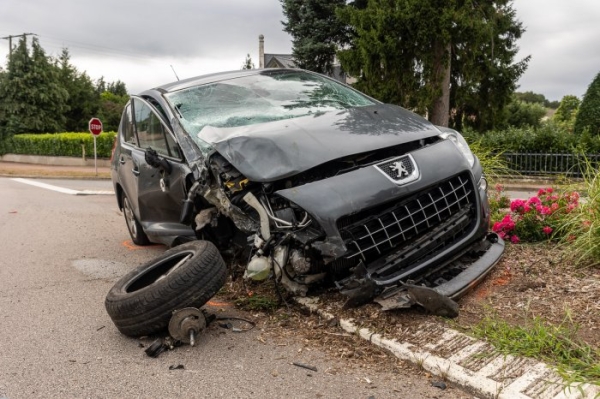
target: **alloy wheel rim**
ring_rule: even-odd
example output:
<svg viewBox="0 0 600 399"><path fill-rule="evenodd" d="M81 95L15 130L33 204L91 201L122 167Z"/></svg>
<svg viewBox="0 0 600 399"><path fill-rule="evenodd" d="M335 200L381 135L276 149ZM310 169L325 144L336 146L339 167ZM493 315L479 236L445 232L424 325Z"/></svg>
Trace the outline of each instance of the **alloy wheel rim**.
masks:
<svg viewBox="0 0 600 399"><path fill-rule="evenodd" d="M127 225L131 234L133 237L137 237L137 228L134 214L130 206L128 199L125 196L124 201L124 208L125 216L127 223Z"/></svg>

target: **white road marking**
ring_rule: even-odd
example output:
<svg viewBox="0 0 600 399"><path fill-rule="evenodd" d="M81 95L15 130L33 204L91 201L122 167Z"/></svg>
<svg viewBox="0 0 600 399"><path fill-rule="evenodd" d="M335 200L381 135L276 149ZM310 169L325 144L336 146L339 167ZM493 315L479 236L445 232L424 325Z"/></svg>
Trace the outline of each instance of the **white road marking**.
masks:
<svg viewBox="0 0 600 399"><path fill-rule="evenodd" d="M112 195L115 193L112 191L100 191L86 190L80 191L57 186L35 181L33 180L22 178L12 178L11 180L30 185L66 194L73 195Z"/></svg>

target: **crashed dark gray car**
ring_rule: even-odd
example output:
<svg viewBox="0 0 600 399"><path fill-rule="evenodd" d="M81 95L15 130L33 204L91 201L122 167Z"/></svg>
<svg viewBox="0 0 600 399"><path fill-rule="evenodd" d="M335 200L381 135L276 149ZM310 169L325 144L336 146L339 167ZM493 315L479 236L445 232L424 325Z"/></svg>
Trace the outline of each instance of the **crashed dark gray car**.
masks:
<svg viewBox="0 0 600 399"><path fill-rule="evenodd" d="M335 286L348 297L349 306L376 300L386 309L404 307L418 303L435 312L440 300L461 296L480 281L501 257L505 245L498 236L488 231L490 213L482 167L459 132L435 126L423 118L400 107L382 103L322 75L300 70L270 69L213 74L160 86L132 98L125 108L112 161L112 177L119 206L123 211L132 240L139 246L153 242L174 246L195 240L210 241L225 255L244 260L246 277L258 280L273 277L294 295L305 295L312 287Z"/></svg>

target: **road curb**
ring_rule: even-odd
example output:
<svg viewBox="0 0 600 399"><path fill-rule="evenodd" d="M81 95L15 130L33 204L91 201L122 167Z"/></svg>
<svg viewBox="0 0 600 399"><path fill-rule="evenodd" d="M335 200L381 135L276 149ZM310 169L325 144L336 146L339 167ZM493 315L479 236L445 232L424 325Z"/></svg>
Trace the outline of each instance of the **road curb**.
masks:
<svg viewBox="0 0 600 399"><path fill-rule="evenodd" d="M400 331L400 338L387 338L366 328L361 328L350 319L339 319L339 326L349 333L354 334L390 352L400 359L410 362L434 375L445 379L483 398L498 399L558 399L575 398L590 399L600 396L600 386L585 384L568 387L566 382L552 369L547 365L532 359L500 354L488 343L475 339L450 328L434 323L423 323L416 328L416 333ZM327 320L338 319L334 315L322 309L317 298L295 298L296 302L313 313L316 313Z"/></svg>

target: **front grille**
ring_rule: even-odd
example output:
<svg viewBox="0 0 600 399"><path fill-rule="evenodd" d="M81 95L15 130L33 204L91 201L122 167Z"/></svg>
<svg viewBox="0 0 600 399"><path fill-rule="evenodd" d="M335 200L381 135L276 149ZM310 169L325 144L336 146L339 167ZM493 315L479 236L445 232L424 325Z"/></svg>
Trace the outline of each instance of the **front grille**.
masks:
<svg viewBox="0 0 600 399"><path fill-rule="evenodd" d="M415 241L450 219L466 214L470 221L476 214L470 210L475 209L476 201L476 195L472 181L466 172L451 178L412 197L397 203L390 203L339 219L337 225L348 251L345 258L368 263L381 257L396 248ZM452 232L452 236L456 236L456 232ZM451 244L446 241L445 245Z"/></svg>

